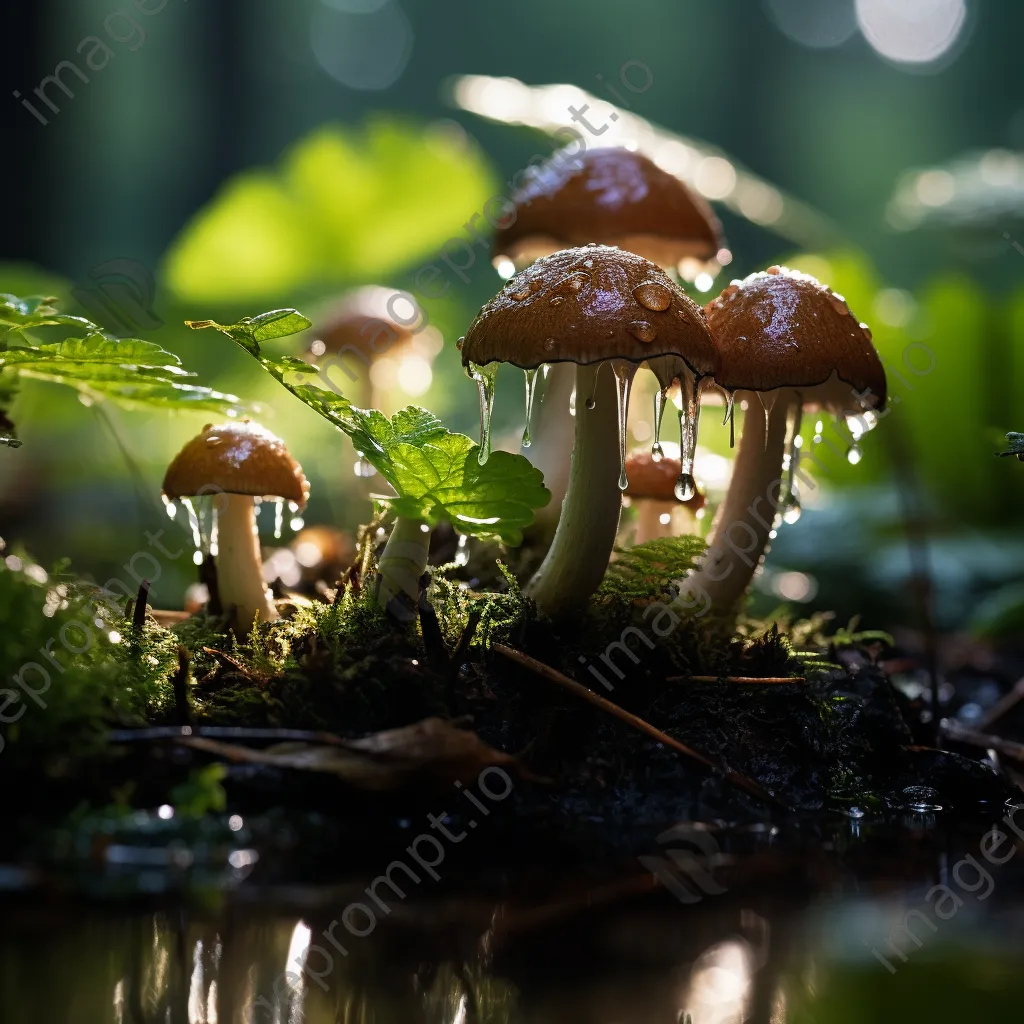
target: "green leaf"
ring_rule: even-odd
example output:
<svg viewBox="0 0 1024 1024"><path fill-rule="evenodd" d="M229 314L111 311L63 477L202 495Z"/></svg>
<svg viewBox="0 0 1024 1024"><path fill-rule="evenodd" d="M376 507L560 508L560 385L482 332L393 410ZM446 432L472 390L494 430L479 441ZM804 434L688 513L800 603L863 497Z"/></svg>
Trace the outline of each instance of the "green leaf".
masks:
<svg viewBox="0 0 1024 1024"><path fill-rule="evenodd" d="M174 241L166 259L165 276L178 295L187 301L246 302L271 301L298 290L323 289L345 282L384 279L436 253L452 233L452 225L465 224L494 195L495 185L481 150L464 136L443 127L376 118L359 131L330 125L316 129L286 152L277 168L246 171L230 180Z"/></svg>
<svg viewBox="0 0 1024 1024"><path fill-rule="evenodd" d="M30 378L65 385L78 391L88 401L107 399L127 408L182 409L233 415L239 411L239 398L190 383L181 383L181 379L195 376L182 369L180 358L153 342L140 339L117 339L86 318L59 313L52 298L35 296L24 298L0 293L0 445L17 446L13 425L5 413L16 396L21 378ZM53 328L70 329L70 335L58 341L41 343L32 332ZM267 331L274 337L274 322L257 325L257 330Z"/></svg>
<svg viewBox="0 0 1024 1024"><path fill-rule="evenodd" d="M283 337L306 329L310 322L295 310L278 310L226 326L212 321L185 321L192 329L215 328L239 344L291 393L348 435L357 450L395 490L395 496L379 496L397 515L423 520L432 526L446 520L463 534L500 540L512 546L521 542L523 528L532 522L534 509L547 505L551 494L543 485L542 475L524 456L494 451L482 466L478 461L479 446L465 435L451 433L433 413L418 407L407 407L389 418L379 411L359 409L343 396L293 376L307 377L319 369L296 358L264 356L257 336L269 325L270 337Z"/></svg>

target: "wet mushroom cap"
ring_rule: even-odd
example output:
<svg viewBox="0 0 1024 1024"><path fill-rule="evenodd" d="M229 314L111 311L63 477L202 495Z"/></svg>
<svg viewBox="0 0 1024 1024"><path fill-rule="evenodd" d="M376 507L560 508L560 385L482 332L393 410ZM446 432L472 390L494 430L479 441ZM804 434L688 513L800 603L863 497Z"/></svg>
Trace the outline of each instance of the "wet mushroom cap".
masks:
<svg viewBox="0 0 1024 1024"><path fill-rule="evenodd" d="M681 471L681 460L667 457L656 460L648 449L631 452L626 461L626 472L628 484L624 494L632 499L648 499L678 502L675 490ZM679 504L685 504L694 512L705 504L704 495L698 492L693 497Z"/></svg>
<svg viewBox="0 0 1024 1024"><path fill-rule="evenodd" d="M510 225L497 231L493 248L495 256L514 256L542 239L549 241L548 249L582 245L596 239L637 252L660 263L673 266L686 256L708 261L724 246L720 222L705 201L644 155L621 147L597 148L577 155L570 145L536 167L521 188L512 194L516 217Z"/></svg>
<svg viewBox="0 0 1024 1024"><path fill-rule="evenodd" d="M844 299L811 276L783 267L772 267L729 285L705 307L708 323L721 355L721 370L714 376L717 384L729 391L742 390L768 392L781 388L810 388L825 384L834 376L838 385L820 396L823 405L857 410L859 406L852 391L862 394L868 404L882 410L886 397L886 379L882 364L872 343L870 329L854 317Z"/></svg>
<svg viewBox="0 0 1024 1024"><path fill-rule="evenodd" d="M640 256L613 247L592 245L557 252L539 260L514 277L483 307L460 342L463 364L483 365L497 361L528 369L558 361L586 365L616 358L638 363L664 355L680 356L698 376L713 373L717 366L717 350L706 325L704 313L658 266Z"/></svg>
<svg viewBox="0 0 1024 1024"><path fill-rule="evenodd" d="M414 338L412 324L402 324L395 318L405 313L401 305L395 312L397 291L377 285L367 285L351 291L317 317L314 339L311 343L311 352L314 356L345 351L359 351L372 360L392 347Z"/></svg>
<svg viewBox="0 0 1024 1024"><path fill-rule="evenodd" d="M256 423L243 419L215 426L208 423L201 433L188 442L170 464L163 480L163 492L170 500L220 491L257 497L277 497L296 502L301 509L308 499L309 487L300 465L289 453L283 441Z"/></svg>

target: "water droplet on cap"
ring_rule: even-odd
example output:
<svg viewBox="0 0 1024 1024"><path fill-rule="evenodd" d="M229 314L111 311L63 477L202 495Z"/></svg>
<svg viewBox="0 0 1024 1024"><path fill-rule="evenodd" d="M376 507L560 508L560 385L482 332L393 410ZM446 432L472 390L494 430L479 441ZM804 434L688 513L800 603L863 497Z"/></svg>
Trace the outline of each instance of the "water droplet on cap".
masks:
<svg viewBox="0 0 1024 1024"><path fill-rule="evenodd" d="M656 331L649 322L640 320L633 321L627 326L627 330L640 341L644 343L652 343L656 338Z"/></svg>
<svg viewBox="0 0 1024 1024"><path fill-rule="evenodd" d="M844 297L836 293L830 293L829 298L831 303L837 312L842 315L849 315L849 309L845 301Z"/></svg>
<svg viewBox="0 0 1024 1024"><path fill-rule="evenodd" d="M633 296L639 304L652 311L663 311L671 305L671 293L667 287L657 281L649 281L641 284L633 290Z"/></svg>
<svg viewBox="0 0 1024 1024"><path fill-rule="evenodd" d="M564 301L564 297L555 295L551 298L550 303L553 306L561 305Z"/></svg>
<svg viewBox="0 0 1024 1024"><path fill-rule="evenodd" d="M777 265L774 265L767 268L766 273L773 276L781 274L781 267Z"/></svg>
<svg viewBox="0 0 1024 1024"><path fill-rule="evenodd" d="M460 337L456 343L456 349L460 351L462 350L465 341L465 337Z"/></svg>
<svg viewBox="0 0 1024 1024"><path fill-rule="evenodd" d="M527 299L530 294L530 289L524 290L519 290L512 293L512 298L517 301L521 301Z"/></svg>
<svg viewBox="0 0 1024 1024"><path fill-rule="evenodd" d="M222 443L222 438L218 435L209 435L206 439L206 443L208 447L215 447Z"/></svg>
<svg viewBox="0 0 1024 1024"><path fill-rule="evenodd" d="M553 351L555 348L557 343L555 338L549 336L544 342L544 346L545 350L549 351Z"/></svg>

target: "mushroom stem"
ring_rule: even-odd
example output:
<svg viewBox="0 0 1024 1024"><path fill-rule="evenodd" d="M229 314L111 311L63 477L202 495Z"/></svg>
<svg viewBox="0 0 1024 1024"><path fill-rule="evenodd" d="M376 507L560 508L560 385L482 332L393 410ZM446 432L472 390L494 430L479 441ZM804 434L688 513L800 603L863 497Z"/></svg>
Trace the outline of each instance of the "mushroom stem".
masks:
<svg viewBox="0 0 1024 1024"><path fill-rule="evenodd" d="M248 633L257 617L264 622L280 618L262 577L262 563L252 496L225 492L222 496L225 500L223 508L218 510L218 549L215 557L219 597L222 608L232 616L232 624L237 634Z"/></svg>
<svg viewBox="0 0 1024 1024"><path fill-rule="evenodd" d="M633 502L636 512L634 544L638 545L657 539L671 537L681 532L676 527L674 512L681 507L679 502L670 500L661 500L654 498L634 498ZM668 516L667 522L662 520L662 516Z"/></svg>
<svg viewBox="0 0 1024 1024"><path fill-rule="evenodd" d="M553 617L583 606L599 584L606 570L614 545L622 502L619 484L619 421L616 380L611 366L601 370L601 364L576 367L577 395L575 441L566 495L552 544L542 564L525 588L525 594L534 600L541 614Z"/></svg>
<svg viewBox="0 0 1024 1024"><path fill-rule="evenodd" d="M551 501L534 515L538 523L547 524L550 530L557 523L567 488L575 431L575 422L570 410L571 395L576 382L576 366L572 363L555 363L550 365L546 379L542 383L543 391L535 405L530 429L532 445L520 451L543 475L545 485L552 494Z"/></svg>
<svg viewBox="0 0 1024 1024"><path fill-rule="evenodd" d="M713 613L724 614L731 612L746 591L765 552L783 497L782 469L789 410L799 399L795 392L785 391L778 394L770 411L765 416L758 394L747 393L748 404L729 489L712 527L707 551L700 565L683 583L682 593L700 599L699 607L710 607Z"/></svg>
<svg viewBox="0 0 1024 1024"><path fill-rule="evenodd" d="M430 533L423 520L398 516L378 563L379 579L377 597L380 607L389 610L399 618L409 618L408 601L404 602L401 595L405 595L415 609L419 596L420 580L427 567L429 549Z"/></svg>

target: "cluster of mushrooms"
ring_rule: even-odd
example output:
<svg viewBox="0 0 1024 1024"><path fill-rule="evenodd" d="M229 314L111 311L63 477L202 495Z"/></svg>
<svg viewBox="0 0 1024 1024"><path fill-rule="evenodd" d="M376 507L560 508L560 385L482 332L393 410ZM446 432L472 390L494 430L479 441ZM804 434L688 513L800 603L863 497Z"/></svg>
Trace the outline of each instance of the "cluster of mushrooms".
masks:
<svg viewBox="0 0 1024 1024"><path fill-rule="evenodd" d="M723 395L728 420L737 401L746 411L729 489L709 532L708 553L681 587L721 615L733 612L751 581L779 518L798 507L796 479L801 415L810 409L859 418L866 430L884 407L887 381L868 328L852 315L844 300L810 276L779 266L733 282L703 308L688 297L677 280L726 260L719 222L704 202L647 158L626 148L604 148L574 156L559 152L537 169L513 199L515 215L494 239L495 262L518 271L481 310L457 346L481 397L480 461L489 456L495 377L502 362L525 372L526 420L521 451L543 472L557 524L543 563L524 588L543 616L558 617L583 607L604 576L615 545L624 493L638 504L637 542L664 534L672 505L699 506L694 464L701 400ZM204 429L173 461L163 484L168 500L215 490L220 503L215 555L220 602L238 630L278 616L262 577L253 501L272 495L301 507L309 496L306 479L279 439L247 420ZM627 415L631 383L642 365L655 374L654 440L649 452L627 452ZM669 397L678 386L680 458L667 458L660 440L661 419Z"/></svg>

